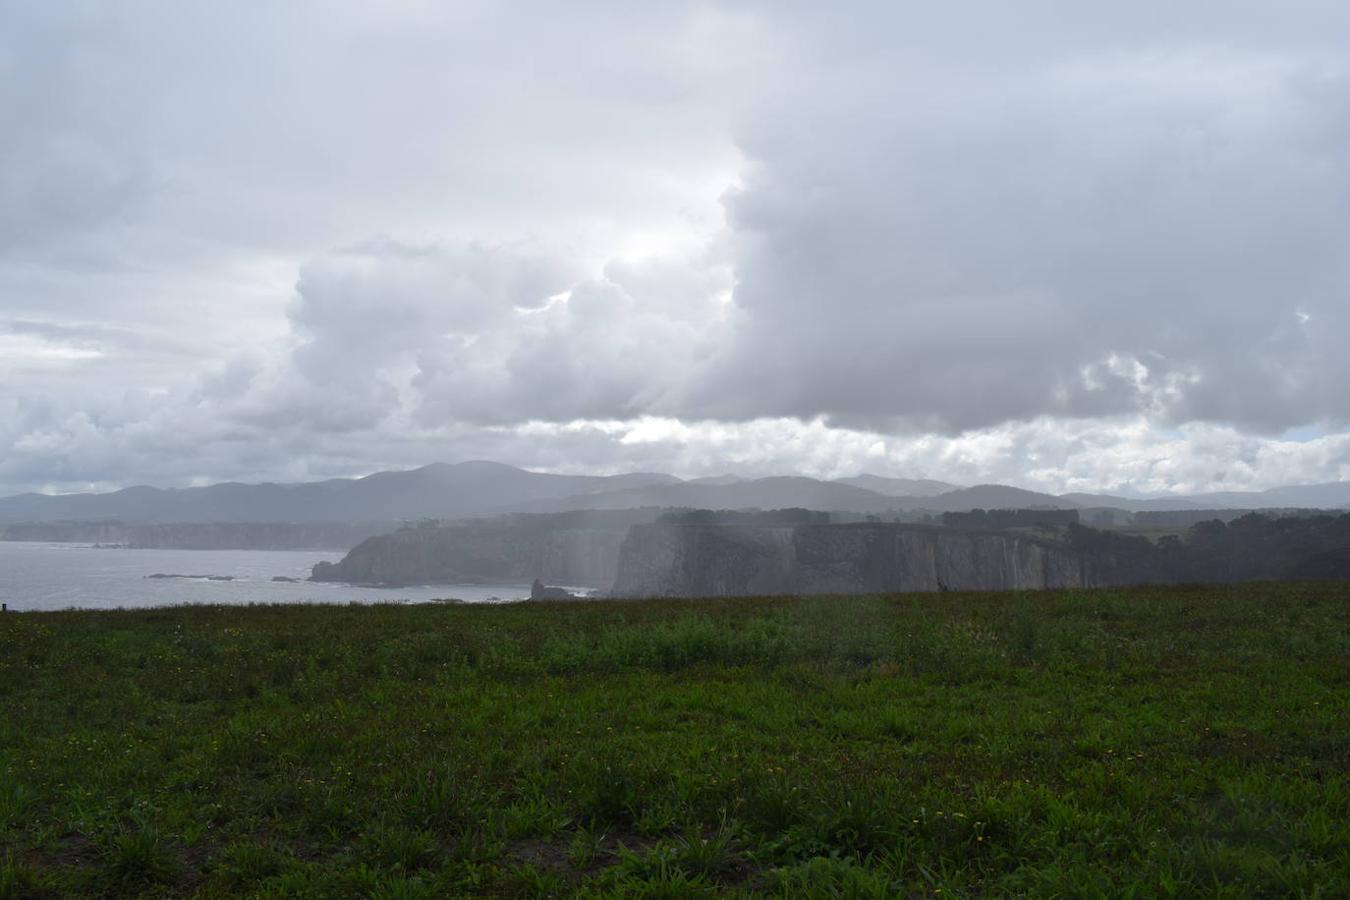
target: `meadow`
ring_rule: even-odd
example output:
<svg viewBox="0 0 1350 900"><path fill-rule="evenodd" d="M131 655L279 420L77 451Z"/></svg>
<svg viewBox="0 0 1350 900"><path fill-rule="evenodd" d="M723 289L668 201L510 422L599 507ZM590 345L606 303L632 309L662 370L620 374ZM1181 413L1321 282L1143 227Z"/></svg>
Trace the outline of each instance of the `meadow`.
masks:
<svg viewBox="0 0 1350 900"><path fill-rule="evenodd" d="M111 612L10 613L0 616L0 898L76 896L516 897L1267 896L1350 896L1350 586L1325 583L1062 592L498 605L187 607Z"/></svg>

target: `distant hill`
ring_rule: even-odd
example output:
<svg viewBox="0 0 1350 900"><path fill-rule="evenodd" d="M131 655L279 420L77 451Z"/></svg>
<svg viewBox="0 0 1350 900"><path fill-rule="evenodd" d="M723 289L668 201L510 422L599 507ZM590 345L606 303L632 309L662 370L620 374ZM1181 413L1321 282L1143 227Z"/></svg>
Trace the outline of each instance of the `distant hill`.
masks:
<svg viewBox="0 0 1350 900"><path fill-rule="evenodd" d="M730 475L685 480L661 473L635 473L607 476L560 475L532 472L495 462L477 461L454 464L438 463L411 470L376 473L363 478L288 484L226 483L196 488L168 489L140 486L110 493L59 495L24 494L0 499L0 524L59 522L150 524L177 523L312 523L391 524L420 519L456 519L513 512L550 512L638 508L765 509L801 508L869 514L906 510L939 513L985 509L1113 507L1137 512L1199 509L1332 508L1350 505L1350 482L1285 487L1252 493L1230 492L1148 499L1081 493L1057 496L994 483L960 488L939 481L862 475L831 481L802 477L746 478Z"/></svg>
<svg viewBox="0 0 1350 900"><path fill-rule="evenodd" d="M457 464L435 464L408 471L381 472L362 478L294 484L222 484L199 488L171 489L136 487L105 494L44 495L28 494L0 499L0 522L84 522L117 521L131 523L250 522L397 522L422 519L451 519L511 512L550 512L651 507L695 507L719 509L804 507L813 509L878 512L897 507L895 500L865 489L802 477L780 477L756 479L717 478L686 482L667 474L641 473L606 476L573 476L536 473L493 462L468 462Z"/></svg>
<svg viewBox="0 0 1350 900"><path fill-rule="evenodd" d="M1219 492L1190 495L1187 499L1195 501L1199 505L1215 507L1246 508L1334 508L1350 506L1350 482L1331 482L1322 484L1284 486L1257 492Z"/></svg>
<svg viewBox="0 0 1350 900"><path fill-rule="evenodd" d="M1187 509L1201 509L1202 505L1191 500L1179 497L1161 498L1133 498L1104 494L1078 493L1059 494L1061 500L1071 502L1082 508L1104 507L1126 510L1132 512L1155 511L1169 511Z"/></svg>
<svg viewBox="0 0 1350 900"><path fill-rule="evenodd" d="M713 509L778 509L798 507L816 510L876 513L898 508L897 499L854 486L802 477L785 476L736 481L728 483L690 482L659 484L524 503L506 510L524 512L554 512L572 509L618 509L644 507L679 507Z"/></svg>
<svg viewBox="0 0 1350 900"><path fill-rule="evenodd" d="M725 485L743 482L750 479L744 477L732 474L725 474L718 476L707 476L689 479L687 483L693 484L716 485Z"/></svg>
<svg viewBox="0 0 1350 900"><path fill-rule="evenodd" d="M120 521L130 523L242 522L398 522L411 519L461 517L540 500L678 482L673 476L641 473L612 476L573 476L536 473L493 462L467 462L456 464L439 463L408 471L380 472L360 479L340 479L298 484L251 484L227 483L198 488L172 489L136 487L105 494L42 495L26 494L0 500L0 521Z"/></svg>
<svg viewBox="0 0 1350 900"><path fill-rule="evenodd" d="M1068 509L1077 508L1077 504L1054 495L1031 491L1005 485L985 484L943 493L933 497L919 498L904 498L914 501L908 506L938 511L967 511L973 509L991 509L1046 508Z"/></svg>
<svg viewBox="0 0 1350 900"><path fill-rule="evenodd" d="M858 487L887 496L898 497L931 497L957 490L962 486L936 480L924 479L892 478L864 473L853 477L835 479L835 483Z"/></svg>

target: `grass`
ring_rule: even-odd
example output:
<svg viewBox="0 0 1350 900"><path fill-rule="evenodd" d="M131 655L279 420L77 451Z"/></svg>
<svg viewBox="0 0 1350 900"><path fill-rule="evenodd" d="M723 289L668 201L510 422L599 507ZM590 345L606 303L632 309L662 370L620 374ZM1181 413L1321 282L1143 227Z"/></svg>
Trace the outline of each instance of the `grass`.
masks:
<svg viewBox="0 0 1350 900"><path fill-rule="evenodd" d="M1350 893L1350 586L1284 584L1079 592L468 606L212 607L0 615L0 898L82 895L383 897L502 896L1344 896Z"/></svg>

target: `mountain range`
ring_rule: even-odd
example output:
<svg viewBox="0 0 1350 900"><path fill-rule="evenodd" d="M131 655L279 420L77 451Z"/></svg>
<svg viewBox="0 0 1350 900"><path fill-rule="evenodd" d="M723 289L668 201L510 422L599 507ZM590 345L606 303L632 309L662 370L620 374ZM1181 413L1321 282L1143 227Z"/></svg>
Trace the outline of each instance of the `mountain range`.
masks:
<svg viewBox="0 0 1350 900"><path fill-rule="evenodd" d="M496 462L475 461L455 464L437 463L412 470L380 472L361 478L285 484L225 483L202 487L167 489L139 486L108 493L52 495L32 493L0 498L0 522L117 521L132 523L241 522L396 522L431 518L448 519L505 513L648 507L682 507L724 509L801 507L820 510L877 513L896 510L963 511L975 508L1115 508L1131 510L1266 508L1350 508L1350 482L1282 487L1259 492L1221 492L1148 499L1081 493L1054 495L994 484L964 487L933 480L890 478L866 474L834 480L794 477L743 478L731 475L687 480L660 473L635 473L607 476L578 476L532 472Z"/></svg>

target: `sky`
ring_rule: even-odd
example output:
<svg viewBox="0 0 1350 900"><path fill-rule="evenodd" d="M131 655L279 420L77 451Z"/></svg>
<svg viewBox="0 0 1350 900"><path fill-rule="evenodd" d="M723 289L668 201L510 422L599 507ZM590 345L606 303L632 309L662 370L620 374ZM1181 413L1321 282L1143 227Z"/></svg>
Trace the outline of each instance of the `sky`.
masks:
<svg viewBox="0 0 1350 900"><path fill-rule="evenodd" d="M1342 2L838 2L287 2L0 0L0 494L323 478L479 458L567 473L885 475L1135 494L1244 489L1350 479L1350 8Z"/></svg>

